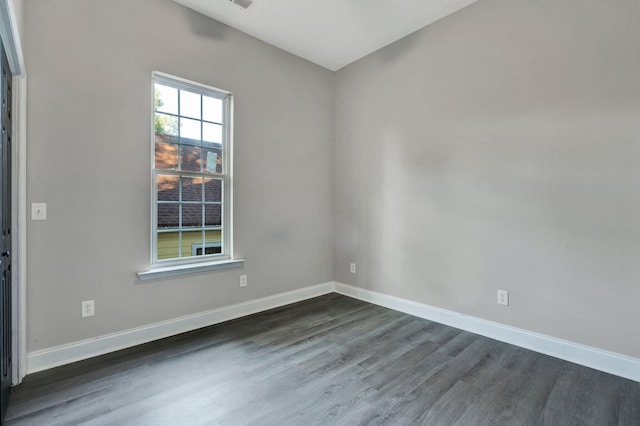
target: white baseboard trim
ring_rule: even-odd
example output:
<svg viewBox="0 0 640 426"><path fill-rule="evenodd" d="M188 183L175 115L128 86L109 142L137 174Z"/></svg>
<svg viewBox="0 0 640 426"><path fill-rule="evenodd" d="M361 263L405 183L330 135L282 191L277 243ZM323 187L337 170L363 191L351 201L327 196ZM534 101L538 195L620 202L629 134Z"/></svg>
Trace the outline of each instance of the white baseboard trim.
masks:
<svg viewBox="0 0 640 426"><path fill-rule="evenodd" d="M335 292L347 296L436 322L484 336L561 359L639 382L640 382L640 359L627 356L552 337L537 333L470 316L385 294L340 283L335 283Z"/></svg>
<svg viewBox="0 0 640 426"><path fill-rule="evenodd" d="M182 333L271 309L333 292L481 335L635 381L640 382L640 359L611 352L470 316L385 294L340 283L330 282L266 297L120 332L33 352L27 354L27 374L33 373Z"/></svg>
<svg viewBox="0 0 640 426"><path fill-rule="evenodd" d="M33 352L27 354L27 374L29 374L100 355L197 329L231 320L333 292L336 283L328 282L237 304L132 329L55 347Z"/></svg>

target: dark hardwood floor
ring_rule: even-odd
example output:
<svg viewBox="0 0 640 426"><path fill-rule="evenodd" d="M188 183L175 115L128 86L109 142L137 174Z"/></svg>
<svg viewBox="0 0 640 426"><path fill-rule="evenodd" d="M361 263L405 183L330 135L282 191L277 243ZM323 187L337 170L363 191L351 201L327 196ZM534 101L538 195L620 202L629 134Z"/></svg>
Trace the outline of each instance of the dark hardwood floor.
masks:
<svg viewBox="0 0 640 426"><path fill-rule="evenodd" d="M28 376L21 385L12 390L6 425L306 425L458 425L640 425L640 384L503 343L339 295L333 294Z"/></svg>

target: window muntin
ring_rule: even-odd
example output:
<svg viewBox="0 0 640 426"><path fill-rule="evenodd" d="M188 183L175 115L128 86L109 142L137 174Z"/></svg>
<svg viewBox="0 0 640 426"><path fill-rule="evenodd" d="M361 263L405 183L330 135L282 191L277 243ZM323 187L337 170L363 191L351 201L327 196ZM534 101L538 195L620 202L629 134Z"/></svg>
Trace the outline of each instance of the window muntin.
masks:
<svg viewBox="0 0 640 426"><path fill-rule="evenodd" d="M230 173L231 95L227 92L158 73L153 74L153 176L154 188L152 228L152 263L161 265L227 259L231 257L230 188Z"/></svg>

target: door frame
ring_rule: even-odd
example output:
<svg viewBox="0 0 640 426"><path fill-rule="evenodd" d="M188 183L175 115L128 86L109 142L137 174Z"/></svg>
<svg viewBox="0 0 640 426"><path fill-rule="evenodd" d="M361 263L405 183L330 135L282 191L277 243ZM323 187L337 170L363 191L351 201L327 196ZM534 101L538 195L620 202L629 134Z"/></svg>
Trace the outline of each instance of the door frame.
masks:
<svg viewBox="0 0 640 426"><path fill-rule="evenodd" d="M12 307L13 312L12 325L13 362L12 379L13 384L19 384L26 374L27 369L26 354L26 237L27 215L26 188L26 90L27 86L26 73L18 24L14 8L14 0L0 0L0 34L13 76L12 125L13 142L12 157L12 252L17 255L11 260L14 267L12 278L12 290L13 294Z"/></svg>

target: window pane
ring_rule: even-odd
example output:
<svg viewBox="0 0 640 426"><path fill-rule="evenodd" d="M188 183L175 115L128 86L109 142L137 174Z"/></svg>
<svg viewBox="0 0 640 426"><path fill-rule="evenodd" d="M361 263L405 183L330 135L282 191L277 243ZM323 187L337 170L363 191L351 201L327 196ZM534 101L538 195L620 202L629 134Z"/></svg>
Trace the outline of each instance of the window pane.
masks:
<svg viewBox="0 0 640 426"><path fill-rule="evenodd" d="M196 205L184 204L182 206L182 227L202 227L202 211L203 205L199 204Z"/></svg>
<svg viewBox="0 0 640 426"><path fill-rule="evenodd" d="M222 222L222 205L205 205L205 226L221 226Z"/></svg>
<svg viewBox="0 0 640 426"><path fill-rule="evenodd" d="M163 232L157 234L157 258L161 260L177 258L179 257L179 232Z"/></svg>
<svg viewBox="0 0 640 426"><path fill-rule="evenodd" d="M188 230L182 232L182 251L183 257L197 256L197 247L202 248L203 240L203 234L201 230Z"/></svg>
<svg viewBox="0 0 640 426"><path fill-rule="evenodd" d="M196 178L182 177L182 201L193 201L202 202L202 178Z"/></svg>
<svg viewBox="0 0 640 426"><path fill-rule="evenodd" d="M201 141L201 121L184 118L180 117L180 131L181 143L188 143L200 145Z"/></svg>
<svg viewBox="0 0 640 426"><path fill-rule="evenodd" d="M164 136L156 135L155 154L155 167L162 169L178 169L178 145L173 143L167 143L163 140L171 139L175 140L176 138L169 136Z"/></svg>
<svg viewBox="0 0 640 426"><path fill-rule="evenodd" d="M203 150L204 167L206 172L213 173L222 173L222 166L221 149L209 148L205 147Z"/></svg>
<svg viewBox="0 0 640 426"><path fill-rule="evenodd" d="M200 155L201 151L201 147L185 146L181 146L181 169L185 171L192 171L201 172L201 160Z"/></svg>
<svg viewBox="0 0 640 426"><path fill-rule="evenodd" d="M178 183L179 181L177 176L157 175L157 197L158 201L179 201L179 188Z"/></svg>
<svg viewBox="0 0 640 426"><path fill-rule="evenodd" d="M206 242L211 244L212 243L216 245L221 245L222 243L222 230L220 229L218 230L211 230L205 231L205 240Z"/></svg>
<svg viewBox="0 0 640 426"><path fill-rule="evenodd" d="M222 180L218 179L205 179L205 202L222 202Z"/></svg>
<svg viewBox="0 0 640 426"><path fill-rule="evenodd" d="M203 96L203 119L209 121L220 123L222 123L223 100L205 96Z"/></svg>
<svg viewBox="0 0 640 426"><path fill-rule="evenodd" d="M155 132L158 136L158 134L178 136L178 118L176 117L160 113L155 113L155 119L154 124L155 128Z"/></svg>
<svg viewBox="0 0 640 426"><path fill-rule="evenodd" d="M159 84L155 84L154 101L154 106L156 111L165 112L171 114L178 115L178 89L170 87Z"/></svg>
<svg viewBox="0 0 640 426"><path fill-rule="evenodd" d="M201 95L184 90L180 90L180 115L197 119L201 119Z"/></svg>
<svg viewBox="0 0 640 426"><path fill-rule="evenodd" d="M222 144L222 127L221 125L203 122L203 141L207 142L218 143Z"/></svg>
<svg viewBox="0 0 640 426"><path fill-rule="evenodd" d="M193 234L201 234L201 232L193 232L189 231L185 232L182 232L182 258L194 256L195 255L192 251L192 240L191 238Z"/></svg>
<svg viewBox="0 0 640 426"><path fill-rule="evenodd" d="M157 223L158 229L174 228L178 228L179 224L179 204L168 204L158 203L157 210Z"/></svg>

